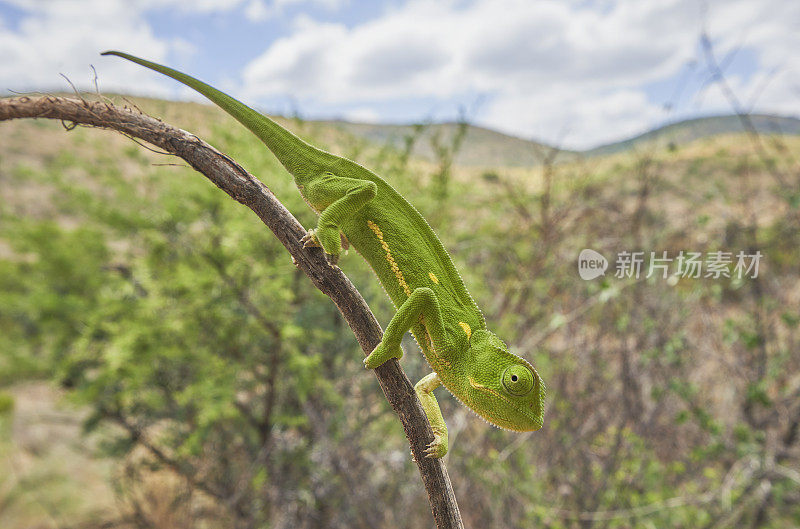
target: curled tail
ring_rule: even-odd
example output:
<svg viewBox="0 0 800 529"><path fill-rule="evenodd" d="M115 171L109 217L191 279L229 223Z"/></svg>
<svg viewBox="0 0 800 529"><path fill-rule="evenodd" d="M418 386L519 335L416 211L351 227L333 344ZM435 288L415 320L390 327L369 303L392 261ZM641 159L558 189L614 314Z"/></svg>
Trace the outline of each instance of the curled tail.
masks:
<svg viewBox="0 0 800 529"><path fill-rule="evenodd" d="M202 94L249 129L269 148L282 164L300 183L307 178L322 171L326 165L335 161L336 157L310 145L270 119L228 95L195 78L168 67L118 51L107 51L100 54L121 57L170 77Z"/></svg>

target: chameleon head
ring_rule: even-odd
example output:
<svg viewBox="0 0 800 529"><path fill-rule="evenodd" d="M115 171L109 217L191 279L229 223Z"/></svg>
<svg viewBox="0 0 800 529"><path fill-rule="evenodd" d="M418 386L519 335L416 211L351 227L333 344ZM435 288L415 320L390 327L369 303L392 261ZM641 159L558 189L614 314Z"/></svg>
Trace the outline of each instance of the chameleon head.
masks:
<svg viewBox="0 0 800 529"><path fill-rule="evenodd" d="M534 431L542 428L545 391L544 384L533 366L524 359L510 352L505 344L494 334L485 330L477 330L471 335L466 376L464 402L479 415L496 426L515 431Z"/></svg>

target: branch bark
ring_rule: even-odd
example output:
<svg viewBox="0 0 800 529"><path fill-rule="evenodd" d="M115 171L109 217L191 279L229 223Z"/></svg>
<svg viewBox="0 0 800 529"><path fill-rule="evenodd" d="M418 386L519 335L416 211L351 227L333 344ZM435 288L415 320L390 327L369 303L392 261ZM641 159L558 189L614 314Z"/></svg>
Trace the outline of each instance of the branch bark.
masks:
<svg viewBox="0 0 800 529"><path fill-rule="evenodd" d="M365 354L370 353L382 338L380 326L363 298L339 267L330 267L318 248L304 248L300 240L306 231L291 213L283 206L266 186L230 158L195 136L137 111L104 102L51 96L0 99L0 121L22 118L42 118L62 120L68 130L78 124L109 129L140 139L181 158L234 199L252 210L275 235L291 255L297 267L302 270L319 290L331 298L349 325ZM393 359L374 371L388 401L402 423L425 487L437 528L442 529L464 529L455 497L446 468L441 460L424 458L424 448L434 438L429 424L409 380L397 361Z"/></svg>

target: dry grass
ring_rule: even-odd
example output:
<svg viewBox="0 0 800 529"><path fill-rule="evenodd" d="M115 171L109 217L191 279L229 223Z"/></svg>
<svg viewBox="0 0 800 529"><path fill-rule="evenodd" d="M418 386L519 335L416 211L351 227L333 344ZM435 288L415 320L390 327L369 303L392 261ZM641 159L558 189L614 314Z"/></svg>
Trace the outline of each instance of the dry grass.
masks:
<svg viewBox="0 0 800 529"><path fill-rule="evenodd" d="M111 461L94 457L93 441L82 435L81 424L85 413L65 403L64 394L45 382L33 382L12 387L8 390L14 399L14 411L0 420L0 527L11 529L64 527L109 517L115 512L114 495L110 485Z"/></svg>

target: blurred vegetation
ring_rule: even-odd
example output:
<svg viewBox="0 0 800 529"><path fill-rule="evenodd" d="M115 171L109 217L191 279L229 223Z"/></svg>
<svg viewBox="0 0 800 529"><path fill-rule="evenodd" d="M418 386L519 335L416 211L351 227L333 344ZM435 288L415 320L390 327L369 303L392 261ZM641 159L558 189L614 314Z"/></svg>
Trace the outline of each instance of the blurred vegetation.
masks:
<svg viewBox="0 0 800 529"><path fill-rule="evenodd" d="M362 370L358 345L331 303L296 270L286 252L254 216L189 168L161 166L178 162L111 133L80 128L66 134L56 122L13 122L0 125L0 416L0 527L299 527L431 527L430 509L401 429L371 375ZM632 527L794 527L800 525L800 164L800 137L762 137L758 148L745 135L718 136L671 148L641 148L603 158L555 163L556 151L536 148L537 167L467 168L452 162L464 135L432 136L438 161L423 161L410 154L424 127L412 128L401 149L369 143L335 127L296 120L288 126L317 144L359 161L383 176L422 212L440 235L495 332L536 365L550 389L544 429L519 435L491 428L443 392L438 394L453 446L446 460L467 527L625 528ZM616 279L612 266L604 278L583 282L576 273L577 254L590 247L610 258L622 251L762 252L757 279ZM209 106L136 100L146 111L203 137L260 177L307 227L316 222L280 166L249 133ZM392 315L391 305L365 263L353 251L340 262L384 325ZM413 381L428 373L422 355L411 353L402 362ZM29 439L33 423L47 426L36 442Z"/></svg>

